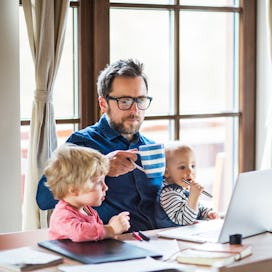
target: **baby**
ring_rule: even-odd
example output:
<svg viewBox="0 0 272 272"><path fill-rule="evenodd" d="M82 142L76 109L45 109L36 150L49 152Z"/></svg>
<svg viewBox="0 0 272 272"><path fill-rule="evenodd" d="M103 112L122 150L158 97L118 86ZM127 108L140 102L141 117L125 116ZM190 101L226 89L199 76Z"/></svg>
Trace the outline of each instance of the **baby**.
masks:
<svg viewBox="0 0 272 272"><path fill-rule="evenodd" d="M196 171L195 154L190 146L182 144L179 141L165 147L166 163L166 167L164 176L165 178L163 186L158 196L156 211L156 219L159 228L193 224L196 220L203 219L214 219L218 218L217 213L199 203L199 198L204 188L200 184L195 181ZM189 181L190 185L186 184L183 179Z"/></svg>
<svg viewBox="0 0 272 272"><path fill-rule="evenodd" d="M97 212L90 206L99 206L105 198L108 187L105 183L104 179L109 169L109 161L104 155L93 149L71 144L64 144L56 151L48 162L44 172L47 179L47 184L54 196L59 201L52 213L49 226L49 235L50 239L70 239L75 242L91 240L98 240L113 237L128 230L130 226L129 219L129 213L125 211L111 218L108 223L104 225Z"/></svg>

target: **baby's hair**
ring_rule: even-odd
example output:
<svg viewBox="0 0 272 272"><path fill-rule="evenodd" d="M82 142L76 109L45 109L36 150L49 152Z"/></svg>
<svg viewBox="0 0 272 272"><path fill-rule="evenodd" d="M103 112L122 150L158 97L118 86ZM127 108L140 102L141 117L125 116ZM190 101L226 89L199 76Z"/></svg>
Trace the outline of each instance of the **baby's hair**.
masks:
<svg viewBox="0 0 272 272"><path fill-rule="evenodd" d="M164 144L165 148L165 150L169 150L182 149L193 150L192 146L191 146L188 144L184 143L181 141L176 140L174 141L170 141Z"/></svg>
<svg viewBox="0 0 272 272"><path fill-rule="evenodd" d="M90 189L90 184L85 182L89 179L93 180L92 179L100 176L104 176L108 173L109 169L109 162L107 158L102 154L94 149L76 145L69 143L65 143L56 150L48 161L45 170L45 175L47 179L46 185L49 187L53 194L56 199L63 199L68 192L70 188L77 189Z"/></svg>
<svg viewBox="0 0 272 272"><path fill-rule="evenodd" d="M171 141L167 142L164 146L165 146L165 150L166 160L168 160L173 157L172 154L174 152L178 150L182 150L187 151L194 153L193 147L188 144L186 144L180 141L176 140L177 141Z"/></svg>

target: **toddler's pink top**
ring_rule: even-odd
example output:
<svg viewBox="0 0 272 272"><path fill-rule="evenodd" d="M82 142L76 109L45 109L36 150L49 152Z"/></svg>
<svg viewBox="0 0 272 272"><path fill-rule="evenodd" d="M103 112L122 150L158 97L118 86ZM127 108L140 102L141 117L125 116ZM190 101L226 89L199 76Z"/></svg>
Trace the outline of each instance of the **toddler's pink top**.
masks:
<svg viewBox="0 0 272 272"><path fill-rule="evenodd" d="M87 207L89 215L81 213L79 210L71 206L67 202L60 200L56 206L52 214L50 219L49 234L49 239L70 239L76 242L92 240L99 240L105 238L105 231L102 220L99 217L98 213L91 207Z"/></svg>

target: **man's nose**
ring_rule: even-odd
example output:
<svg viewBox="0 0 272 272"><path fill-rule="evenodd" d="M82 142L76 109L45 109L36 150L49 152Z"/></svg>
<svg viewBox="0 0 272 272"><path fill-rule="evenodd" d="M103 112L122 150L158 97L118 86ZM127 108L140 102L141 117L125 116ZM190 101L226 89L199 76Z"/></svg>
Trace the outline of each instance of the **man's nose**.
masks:
<svg viewBox="0 0 272 272"><path fill-rule="evenodd" d="M138 107L136 102L134 101L130 110L135 112L136 110L136 112L139 111Z"/></svg>

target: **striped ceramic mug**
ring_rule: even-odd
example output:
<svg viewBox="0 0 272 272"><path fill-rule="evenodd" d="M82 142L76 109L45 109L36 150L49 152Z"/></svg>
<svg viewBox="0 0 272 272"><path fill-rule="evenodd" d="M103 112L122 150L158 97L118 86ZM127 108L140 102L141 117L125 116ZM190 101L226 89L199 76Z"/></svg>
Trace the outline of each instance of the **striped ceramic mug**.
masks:
<svg viewBox="0 0 272 272"><path fill-rule="evenodd" d="M164 145L162 144L150 144L146 145L143 145L139 146L139 152L141 160L142 165L148 178L152 178L161 177L164 175L165 167L165 152Z"/></svg>

